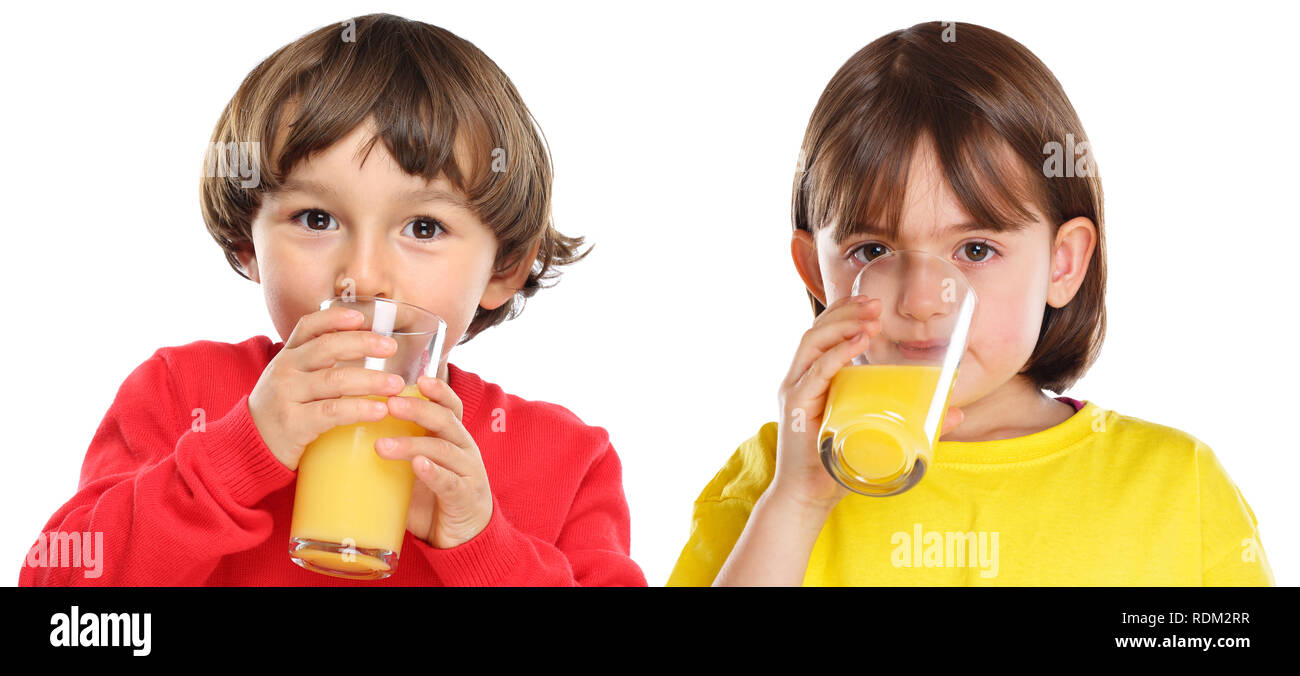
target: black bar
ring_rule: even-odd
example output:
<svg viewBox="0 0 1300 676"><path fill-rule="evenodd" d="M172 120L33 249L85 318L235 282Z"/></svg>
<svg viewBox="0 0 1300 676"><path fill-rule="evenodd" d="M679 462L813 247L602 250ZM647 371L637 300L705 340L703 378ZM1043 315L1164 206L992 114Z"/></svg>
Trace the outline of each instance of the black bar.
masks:
<svg viewBox="0 0 1300 676"><path fill-rule="evenodd" d="M255 647L291 659L309 646L339 649L344 664L343 646L370 646L376 655L398 656L422 648L431 654L482 654L527 662L529 654L550 655L545 663L560 666L569 658L593 665L600 661L581 657L587 649L635 649L639 660L669 659L686 649L706 661L761 660L804 646L820 659L838 662L855 654L940 655L944 653L982 655L1107 655L1119 659L1253 659L1267 655L1283 656L1294 647L1296 589L1070 588L647 589L480 589L368 588L326 590L298 588L223 588L7 589L0 591L6 622L7 653L30 653L49 665L73 657L194 663L197 654L222 662ZM84 632L91 612L103 628L103 615L139 613L150 616L149 655L134 655L135 646L51 646L58 623L70 624L74 605ZM1247 639L1242 647L1178 645L1178 639ZM1151 647L1118 647L1117 640L1154 638Z"/></svg>

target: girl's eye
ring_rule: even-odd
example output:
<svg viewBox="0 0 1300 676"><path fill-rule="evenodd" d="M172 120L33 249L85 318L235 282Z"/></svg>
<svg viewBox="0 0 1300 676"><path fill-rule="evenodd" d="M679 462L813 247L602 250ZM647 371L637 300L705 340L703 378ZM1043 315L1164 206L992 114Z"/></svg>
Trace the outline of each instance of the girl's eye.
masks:
<svg viewBox="0 0 1300 676"><path fill-rule="evenodd" d="M970 242L962 246L962 251L966 256L966 260L977 263L986 261L996 250L986 242L980 241L976 242Z"/></svg>
<svg viewBox="0 0 1300 676"><path fill-rule="evenodd" d="M865 263L881 256L888 252L888 248L881 244L872 242L862 245L852 250L851 255L856 258ZM863 256L858 256L860 252Z"/></svg>
<svg viewBox="0 0 1300 676"><path fill-rule="evenodd" d="M291 219L300 223L312 231L325 231L332 221L336 223L331 215L325 212L314 209L307 209L298 212L293 215ZM305 223L302 217L306 217Z"/></svg>
<svg viewBox="0 0 1300 676"><path fill-rule="evenodd" d="M436 238L440 232L445 232L445 228L440 222L435 219L424 217L419 217L407 224L403 231L405 233L408 228L412 230L412 234L417 239L430 240Z"/></svg>

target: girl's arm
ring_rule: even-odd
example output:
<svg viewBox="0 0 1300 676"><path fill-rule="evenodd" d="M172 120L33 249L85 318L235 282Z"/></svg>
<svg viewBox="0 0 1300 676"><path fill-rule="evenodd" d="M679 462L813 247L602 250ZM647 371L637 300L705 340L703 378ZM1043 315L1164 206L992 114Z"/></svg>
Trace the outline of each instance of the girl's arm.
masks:
<svg viewBox="0 0 1300 676"><path fill-rule="evenodd" d="M713 586L799 586L803 582L811 552L830 511L826 506L803 503L779 490L775 483L756 503L745 528L714 582Z"/></svg>

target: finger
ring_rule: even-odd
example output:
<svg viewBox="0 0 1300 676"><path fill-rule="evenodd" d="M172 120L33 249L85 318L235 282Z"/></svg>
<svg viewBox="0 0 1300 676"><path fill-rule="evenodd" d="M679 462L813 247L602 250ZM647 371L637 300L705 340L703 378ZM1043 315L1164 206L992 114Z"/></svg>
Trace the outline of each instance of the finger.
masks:
<svg viewBox="0 0 1300 676"><path fill-rule="evenodd" d="M786 377L786 384L796 383L814 362L833 347L865 330L869 331L872 336L880 332L881 326L878 318L883 303L876 300L872 302L858 304L851 312L834 321L819 321L804 334Z"/></svg>
<svg viewBox="0 0 1300 676"><path fill-rule="evenodd" d="M473 449L477 455L477 445L452 410L444 406L418 398L394 396L387 399L390 414L395 418L415 422L433 435L465 449Z"/></svg>
<svg viewBox="0 0 1300 676"><path fill-rule="evenodd" d="M301 371L314 371L332 367L339 361L357 360L368 356L379 357L388 357L396 352L397 344L393 338L372 332L359 330L328 333L317 337L304 345L297 351L294 366Z"/></svg>
<svg viewBox="0 0 1300 676"><path fill-rule="evenodd" d="M311 402L304 404L311 427L319 434L338 426L364 422L376 422L382 420L389 414L385 402L364 398L335 398Z"/></svg>
<svg viewBox="0 0 1300 676"><path fill-rule="evenodd" d="M829 388L830 381L837 372L865 349L869 339L868 333L864 331L856 336L840 343L823 354L810 365L792 389L790 399L796 406L807 405L822 398Z"/></svg>
<svg viewBox="0 0 1300 676"><path fill-rule="evenodd" d="M322 310L305 315L299 319L291 334L285 343L284 349L295 349L319 336L332 331L355 329L363 325L364 321L364 315L358 311L349 309L341 304Z"/></svg>
<svg viewBox="0 0 1300 676"><path fill-rule="evenodd" d="M863 302L864 297L860 296L854 296L850 295L841 297L837 299L827 306L819 316L823 316L832 313L853 303L858 302Z"/></svg>
<svg viewBox="0 0 1300 676"><path fill-rule="evenodd" d="M417 380L420 391L429 401L443 406L451 410L458 420L463 420L463 404L460 398L451 388L449 384L437 378L432 378L421 375Z"/></svg>
<svg viewBox="0 0 1300 676"><path fill-rule="evenodd" d="M417 478L436 496L448 496L456 494L460 489L463 482L462 477L436 464L421 456L411 463L413 470Z"/></svg>
<svg viewBox="0 0 1300 676"><path fill-rule="evenodd" d="M962 423L964 419L964 413L959 407L949 407L946 412L942 426L941 437L951 431Z"/></svg>
<svg viewBox="0 0 1300 676"><path fill-rule="evenodd" d="M415 465L419 465L418 458L426 458L458 476L470 477L479 473L479 464L462 449L447 441L436 437L385 437L376 440L375 451L383 459L411 461Z"/></svg>
<svg viewBox="0 0 1300 676"><path fill-rule="evenodd" d="M401 376L367 368L337 366L308 373L304 379L306 389L298 400L304 402L335 398L343 396L356 396L377 395L385 397L398 394L404 390L405 383Z"/></svg>

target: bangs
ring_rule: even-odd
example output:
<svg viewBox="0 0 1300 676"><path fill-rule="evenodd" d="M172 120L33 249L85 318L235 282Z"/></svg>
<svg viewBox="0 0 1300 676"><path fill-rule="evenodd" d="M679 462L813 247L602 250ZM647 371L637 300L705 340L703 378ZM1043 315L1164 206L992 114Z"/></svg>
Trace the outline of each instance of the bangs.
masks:
<svg viewBox="0 0 1300 676"><path fill-rule="evenodd" d="M1029 206L1047 209L1040 185L1033 177L1033 167L1016 155L1009 144L976 118L949 113L943 119L914 118L912 125L880 120L882 128L830 145L827 155L815 165L813 180L819 189L810 206L817 224L834 227L833 238L837 243L870 229L882 233L891 240L898 242L911 162L918 153L932 150L946 183L971 221L997 233L1028 228L1038 218ZM1049 220L1055 216L1043 213Z"/></svg>
<svg viewBox="0 0 1300 676"><path fill-rule="evenodd" d="M837 243L870 227L897 241L912 157L927 147L932 149L947 185L972 221L995 232L1023 229L1036 218L1028 205L1037 206L1043 217L1054 220L1045 177L1041 172L1043 131L990 116L991 108L970 90L972 81L954 72L956 65L940 47L932 52L897 47L888 35L860 52L861 63L852 61L832 78L825 91L839 94L822 100L814 114L805 143L808 166L796 192L795 226L814 232L831 225Z"/></svg>
<svg viewBox="0 0 1300 676"><path fill-rule="evenodd" d="M390 30L365 31L369 26L361 25L355 43L336 39L326 42L324 58L292 80L288 90L270 99L284 102L263 118L262 138L274 140L263 165L271 167L265 188L270 192L277 191L294 166L315 153L326 149L371 117L377 131L363 148L362 163L378 141L383 143L402 171L432 181L442 174L475 205L492 189L493 172L488 171L492 148L507 144L495 141L488 114L464 88L461 75L451 72L448 64L457 62L452 56L438 53L450 50L448 46L429 41L423 32L407 31L400 26Z"/></svg>

